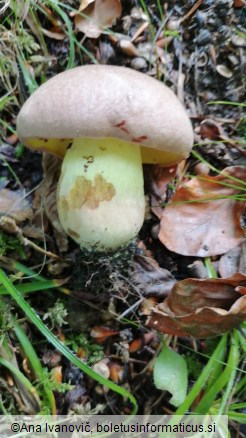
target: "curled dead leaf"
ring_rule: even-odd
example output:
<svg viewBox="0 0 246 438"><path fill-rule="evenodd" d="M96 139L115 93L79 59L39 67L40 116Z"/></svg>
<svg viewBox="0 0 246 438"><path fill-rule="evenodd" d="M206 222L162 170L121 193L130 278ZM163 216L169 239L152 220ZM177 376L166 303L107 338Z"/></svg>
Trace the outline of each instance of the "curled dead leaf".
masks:
<svg viewBox="0 0 246 438"><path fill-rule="evenodd" d="M84 33L87 37L92 38L98 38L101 34L103 30L111 26L121 14L122 10L121 1L119 0L82 0L78 13L75 17L75 24L76 30Z"/></svg>
<svg viewBox="0 0 246 438"><path fill-rule="evenodd" d="M173 182L175 178L179 178L180 174L182 173L183 167L183 162L178 165L173 165L169 167L165 167L161 165L145 165L144 171L144 175L146 183L147 189L151 191L151 194L160 199L165 200L168 187Z"/></svg>
<svg viewBox="0 0 246 438"><path fill-rule="evenodd" d="M214 120L212 119L206 118L208 119L203 120L200 125L200 133L202 137L202 138L206 138L214 140L216 140L220 139L220 136L225 134L220 124Z"/></svg>
<svg viewBox="0 0 246 438"><path fill-rule="evenodd" d="M244 238L244 231L241 224L241 217L245 208L245 202L238 200L238 194L245 192L246 167L241 166L227 167L219 176L201 176L195 177L179 186L175 194L164 210L162 214L160 231L158 236L161 242L170 250L183 255L204 257L209 256L213 256L225 253L242 242ZM230 178L237 178L237 181Z"/></svg>
<svg viewBox="0 0 246 438"><path fill-rule="evenodd" d="M230 330L237 326L246 319L246 276L242 274L238 273L227 279L208 279L204 280L196 279L185 279L175 284L170 294L166 300L154 308L150 317L147 323L148 326L164 333L180 336L192 336L196 338L204 338L214 336Z"/></svg>
<svg viewBox="0 0 246 438"><path fill-rule="evenodd" d="M137 287L141 293L145 296L153 295L160 297L164 297L168 295L176 281L172 274L167 270L159 266L158 263L150 258L145 258L139 257L137 262L135 264L135 269L131 280Z"/></svg>
<svg viewBox="0 0 246 438"><path fill-rule="evenodd" d="M145 182L146 192L151 194L150 199L150 203L152 212L161 220L162 210L163 212L162 203L167 201L167 199L171 192L169 189L169 185L171 185L175 178L179 178L182 172L183 168L183 162L169 167L165 167L161 165L144 165L144 178Z"/></svg>

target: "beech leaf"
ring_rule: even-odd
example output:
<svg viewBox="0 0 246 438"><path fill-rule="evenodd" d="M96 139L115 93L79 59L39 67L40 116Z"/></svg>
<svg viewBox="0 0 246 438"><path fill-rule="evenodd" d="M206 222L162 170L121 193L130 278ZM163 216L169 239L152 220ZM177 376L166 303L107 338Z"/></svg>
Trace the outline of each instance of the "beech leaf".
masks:
<svg viewBox="0 0 246 438"><path fill-rule="evenodd" d="M154 382L156 388L170 392L173 395L169 402L174 406L177 407L181 405L185 399L187 393L188 377L187 366L185 360L176 352L168 348L164 342L162 349L154 364L153 374Z"/></svg>
<svg viewBox="0 0 246 438"><path fill-rule="evenodd" d="M170 294L162 303L154 307L151 315L147 323L148 326L164 333L180 336L192 336L196 338L204 338L217 335L233 329L246 319L246 275L238 273L229 278L223 279L207 279L205 280L189 278L178 282L174 285Z"/></svg>
<svg viewBox="0 0 246 438"><path fill-rule="evenodd" d="M80 15L79 14L75 16L75 25L77 30L83 32L87 37L92 38L97 38L102 34L103 30L113 25L116 19L120 17L122 11L121 0L83 0L80 5L79 12L83 12L84 16Z"/></svg>
<svg viewBox="0 0 246 438"><path fill-rule="evenodd" d="M213 256L225 253L233 248L242 242L244 238L244 231L240 222L245 206L245 202L235 199L239 194L246 190L245 179L246 181L246 168L242 166L227 167L219 176L202 176L195 177L180 186L175 194L164 210L162 214L160 231L158 236L162 243L170 250L183 255L204 257L209 256ZM230 176L242 180L240 181L233 181Z"/></svg>

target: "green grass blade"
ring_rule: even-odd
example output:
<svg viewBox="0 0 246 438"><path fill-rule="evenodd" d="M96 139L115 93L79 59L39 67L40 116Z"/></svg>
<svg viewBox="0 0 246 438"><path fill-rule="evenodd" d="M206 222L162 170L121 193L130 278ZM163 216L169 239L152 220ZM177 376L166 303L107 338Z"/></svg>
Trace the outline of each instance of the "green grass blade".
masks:
<svg viewBox="0 0 246 438"><path fill-rule="evenodd" d="M19 262L16 261L10 258L2 256L0 256L0 262L2 262L2 267L3 265L4 269L9 270L16 272L20 272L24 274L29 277L30 277L30 279L34 278L39 282L46 282L51 281L51 280L47 280L47 278L38 273ZM66 295L72 295L72 292L67 288L57 285L57 289L61 292ZM54 281L60 281L58 280L53 280ZM32 291L27 291L30 292Z"/></svg>
<svg viewBox="0 0 246 438"><path fill-rule="evenodd" d="M38 87L38 85L35 79L31 76L26 68L25 64L21 55L18 52L17 56L18 62L20 66L24 79L26 85L29 91L30 96Z"/></svg>
<svg viewBox="0 0 246 438"><path fill-rule="evenodd" d="M83 46L74 35L74 34L75 33L71 34L71 38L73 38L74 44L81 49L82 53L83 51L93 63L98 64L98 60L94 57L92 53ZM67 9L68 11L76 14L78 11L74 8L68 4L63 3L61 2L57 2L57 6L58 5L64 9Z"/></svg>
<svg viewBox="0 0 246 438"><path fill-rule="evenodd" d="M229 105L242 107L246 107L246 104L237 102L227 101L210 101L206 104L211 105L216 105L214 104L219 105L217 104L222 105Z"/></svg>
<svg viewBox="0 0 246 438"><path fill-rule="evenodd" d="M0 365L1 365L8 369L31 394L35 399L37 401L39 401L39 397L37 392L36 390L29 380L25 377L23 373L12 364L6 360L1 357L0 358Z"/></svg>
<svg viewBox="0 0 246 438"><path fill-rule="evenodd" d="M229 420L234 421L235 421L242 424L246 424L246 414L242 413L240 413L232 411L228 411L227 414L229 418Z"/></svg>
<svg viewBox="0 0 246 438"><path fill-rule="evenodd" d="M226 414L229 406L230 397L231 398L233 393L235 393L234 387L236 379L238 369L238 365L240 360L240 348L238 336L238 331L234 329L231 335L231 349L227 365L228 371L226 369L228 376L226 389L222 397L219 410L219 414Z"/></svg>
<svg viewBox="0 0 246 438"><path fill-rule="evenodd" d="M238 365L240 355L239 354L239 345L235 335L234 336L231 342L229 355L227 364L224 370L218 378L206 393L194 411L199 414L203 415L207 413L213 402L224 387L227 385L227 388L223 396L222 400L220 404L220 415L223 412L228 398L231 393L232 387L234 383Z"/></svg>
<svg viewBox="0 0 246 438"><path fill-rule="evenodd" d="M213 265L210 257L205 257L204 262L206 268L208 273L208 277L211 278L217 278L217 274L216 270Z"/></svg>
<svg viewBox="0 0 246 438"><path fill-rule="evenodd" d="M246 409L246 402L242 403L235 403L230 405L230 409L233 410L239 410ZM245 413L244 415L246 415Z"/></svg>
<svg viewBox="0 0 246 438"><path fill-rule="evenodd" d="M238 332L239 341L242 349L245 354L246 352L246 344L245 335L244 335L240 332Z"/></svg>
<svg viewBox="0 0 246 438"><path fill-rule="evenodd" d="M244 390L245 392L246 388L246 374L245 376L241 378L239 382L237 384L235 388L235 392L241 392L239 391Z"/></svg>
<svg viewBox="0 0 246 438"><path fill-rule="evenodd" d="M40 281L35 281L30 283L22 284L18 285L18 290L21 294L32 293L38 291L44 291L52 288L56 288L60 286L60 285L64 283L64 280L44 280ZM6 289L5 287L1 286L0 289L0 295L8 295L9 293Z"/></svg>
<svg viewBox="0 0 246 438"><path fill-rule="evenodd" d="M196 151L193 149L192 148L191 154L200 161L208 165L210 169L219 174L222 172L212 165ZM229 179L238 183L240 183L240 188L242 191L242 185L246 185L246 182L238 178L234 177L231 175L227 175L228 179ZM231 186L235 188L237 187ZM196 145L199 146L199 144ZM200 179L202 178L201 176ZM223 184L222 182L221 184ZM217 182L218 184L218 181Z"/></svg>
<svg viewBox="0 0 246 438"><path fill-rule="evenodd" d="M194 401L198 395L201 391L212 372L216 369L216 367L220 365L220 358L226 350L227 334L223 335L211 357L201 373L199 377L188 394L185 400L175 413L175 415L183 415L187 412Z"/></svg>
<svg viewBox="0 0 246 438"><path fill-rule="evenodd" d="M30 341L21 327L15 320L14 323L14 332L24 351L36 378L42 383L44 379L44 372L40 361L35 350L34 349ZM55 415L56 413L56 405L54 395L53 393L46 384L42 384L43 388L50 405L52 414Z"/></svg>
<svg viewBox="0 0 246 438"><path fill-rule="evenodd" d="M143 9L143 10L148 18L149 28L152 41L156 40L155 39L155 29L152 23L151 17L150 14L148 7L148 6L145 1L146 0L140 0L140 3Z"/></svg>

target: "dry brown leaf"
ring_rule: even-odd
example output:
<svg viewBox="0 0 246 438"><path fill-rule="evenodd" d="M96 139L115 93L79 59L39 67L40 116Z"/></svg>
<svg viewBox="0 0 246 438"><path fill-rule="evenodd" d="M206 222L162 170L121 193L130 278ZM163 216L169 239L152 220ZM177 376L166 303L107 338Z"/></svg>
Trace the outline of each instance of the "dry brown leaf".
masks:
<svg viewBox="0 0 246 438"><path fill-rule="evenodd" d="M214 177L210 176L195 177L188 182L179 186L176 193L166 207L162 215L160 232L158 237L165 246L170 250L183 255L204 257L208 256L212 256L225 253L241 243L244 238L244 231L240 223L240 219L245 207L245 203L228 197L235 196L244 190L245 193L246 186L238 182L231 180L229 176L240 179L243 182L246 178L246 168L242 166L227 167L220 175Z"/></svg>
<svg viewBox="0 0 246 438"><path fill-rule="evenodd" d="M25 192L21 190L17 191L12 191L8 189L2 189L0 192L0 216L6 215L12 217L17 223L22 222L32 217L32 210L29 203L26 198Z"/></svg>
<svg viewBox="0 0 246 438"><path fill-rule="evenodd" d="M86 0L82 1L79 9L79 13L82 12L84 16L76 14L75 19L75 24L76 30L84 33L87 37L92 38L97 38L102 34L103 30L113 25L116 19L120 17L122 10L121 0Z"/></svg>
<svg viewBox="0 0 246 438"><path fill-rule="evenodd" d="M214 140L220 139L220 136L225 134L220 124L217 122L211 119L206 119L202 121L200 125L200 133L203 138L206 138Z"/></svg>
<svg viewBox="0 0 246 438"><path fill-rule="evenodd" d="M180 165L174 165L169 167L165 167L161 165L146 165L144 173L145 181L147 182L147 186L150 190L153 195L160 199L165 199L167 190L169 184L173 182L175 178L178 178L182 170L180 169Z"/></svg>
<svg viewBox="0 0 246 438"><path fill-rule="evenodd" d="M246 275L238 273L226 279L221 279L217 278L211 279L186 279L179 282L173 287L171 295L167 299L168 306L174 313L181 316L194 311L198 308L207 307L215 307L227 310L232 306L235 301L235 298L239 298L235 292L235 287L246 285Z"/></svg>
<svg viewBox="0 0 246 438"><path fill-rule="evenodd" d="M234 7L237 8L241 8L245 6L246 4L245 0L234 0Z"/></svg>
<svg viewBox="0 0 246 438"><path fill-rule="evenodd" d="M240 293L242 295L246 295L246 287L242 286L238 286L236 289L236 291Z"/></svg>
<svg viewBox="0 0 246 438"><path fill-rule="evenodd" d="M45 213L51 224L53 228L58 247L61 252L66 252L68 248L68 239L66 234L62 228L58 217L57 208L56 198L57 186L60 174L61 166L61 162L60 158L44 153L43 156L44 182L42 188L42 196Z"/></svg>
<svg viewBox="0 0 246 438"><path fill-rule="evenodd" d="M133 57L137 57L138 55L138 51L134 44L129 40L125 38L126 39L121 39L119 42L119 46L123 53L127 55L128 56Z"/></svg>
<svg viewBox="0 0 246 438"><path fill-rule="evenodd" d="M102 343L104 342L110 337L117 335L120 332L111 329L107 327L98 326L94 326L91 330L90 335L94 340L94 341L98 343Z"/></svg>
<svg viewBox="0 0 246 438"><path fill-rule="evenodd" d="M95 0L81 0L80 6L79 8L79 12L81 12L85 10L89 5L95 2Z"/></svg>
<svg viewBox="0 0 246 438"><path fill-rule="evenodd" d="M42 241L43 239L44 241L44 229L41 227L38 228L32 224L30 224L22 226L22 230L23 236L25 236L29 238ZM48 238L50 237L46 235L46 240L50 239Z"/></svg>
<svg viewBox="0 0 246 438"><path fill-rule="evenodd" d="M42 30L43 34L47 36L52 39L59 40L63 41L66 37L65 33L64 33L58 28L57 27L57 31L53 31L42 28Z"/></svg>
<svg viewBox="0 0 246 438"><path fill-rule="evenodd" d="M137 286L139 290L144 296L155 295L160 297L164 297L168 295L176 281L172 274L167 270L160 267L157 262L149 258L139 257L134 266L135 270L132 276L131 282Z"/></svg>
<svg viewBox="0 0 246 438"><path fill-rule="evenodd" d="M185 279L175 284L171 293L165 301L154 308L151 316L147 323L148 326L164 333L180 336L192 336L196 338L203 338L217 335L228 331L237 326L246 319L246 296L244 295L246 291L246 276L242 274L238 273L227 279L208 279L204 280L196 279Z"/></svg>
<svg viewBox="0 0 246 438"><path fill-rule="evenodd" d="M150 202L151 210L160 220L161 218L163 209L162 205L164 201L166 202L168 194L168 186L173 182L175 178L179 178L180 175L183 169L183 162L178 165L174 165L170 167L165 167L161 165L144 165L144 177L146 192L151 194L150 198Z"/></svg>

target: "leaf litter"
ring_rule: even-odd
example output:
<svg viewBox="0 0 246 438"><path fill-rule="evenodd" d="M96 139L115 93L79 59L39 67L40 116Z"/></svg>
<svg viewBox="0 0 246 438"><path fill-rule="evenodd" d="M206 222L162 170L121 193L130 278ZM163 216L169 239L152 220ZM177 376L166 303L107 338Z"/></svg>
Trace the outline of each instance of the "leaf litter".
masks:
<svg viewBox="0 0 246 438"><path fill-rule="evenodd" d="M195 177L190 180L179 185L176 192L163 211L161 219L161 226L159 234L160 241L170 250L183 255L203 257L214 256L225 253L240 244L243 240L245 235L241 220L243 214L245 209L245 197L241 200L240 195L245 194L246 184L246 168L239 166L235 166L224 169L218 176L211 176L207 175Z"/></svg>
<svg viewBox="0 0 246 438"><path fill-rule="evenodd" d="M238 273L226 279L208 279L202 280L189 278L176 283L167 299L154 308L147 325L161 332L178 336L191 336L195 338L204 338L221 334L232 329L245 320L246 316L246 275Z"/></svg>
<svg viewBox="0 0 246 438"><path fill-rule="evenodd" d="M92 38L98 38L105 29L111 27L115 23L116 19L120 17L122 11L121 0L82 0L77 14L74 19L76 30L84 33L87 37Z"/></svg>

